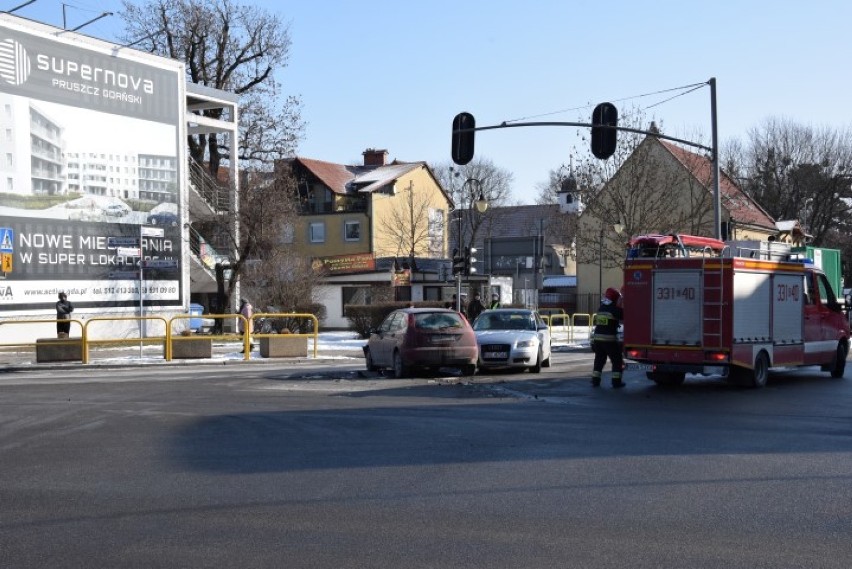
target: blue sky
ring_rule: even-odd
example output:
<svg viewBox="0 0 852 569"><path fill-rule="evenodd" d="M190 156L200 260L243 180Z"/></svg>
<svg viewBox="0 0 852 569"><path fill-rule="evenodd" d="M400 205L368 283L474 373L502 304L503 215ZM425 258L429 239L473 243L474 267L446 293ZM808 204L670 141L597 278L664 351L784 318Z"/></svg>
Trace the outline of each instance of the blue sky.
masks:
<svg viewBox="0 0 852 569"><path fill-rule="evenodd" d="M623 100L630 97L717 79L719 138L745 140L748 131L773 116L817 127L849 128L852 123L849 106L852 92L852 2L822 0L809 2L726 0L704 3L677 1L459 1L439 0L427 2L317 0L293 2L249 2L280 15L290 26L293 42L290 64L279 77L287 93L302 96L307 130L298 154L302 156L341 163L359 163L364 148L386 148L392 160L449 162L451 121L457 112L471 111L480 127L515 119L589 122L593 105L603 101L617 101L618 109L643 108L667 98L670 94ZM581 133L576 128L539 127L492 130L477 134L476 154L515 174L514 196L520 203L532 203L549 171L567 162L568 154ZM663 124L665 134L710 142L710 91L704 88L646 111ZM115 0L65 0L69 29L105 11L121 12L121 3ZM62 1L39 0L16 14L61 27ZM83 29L90 35L112 40L121 26L120 17L113 15ZM0 9L10 9L24 0L0 0Z"/></svg>

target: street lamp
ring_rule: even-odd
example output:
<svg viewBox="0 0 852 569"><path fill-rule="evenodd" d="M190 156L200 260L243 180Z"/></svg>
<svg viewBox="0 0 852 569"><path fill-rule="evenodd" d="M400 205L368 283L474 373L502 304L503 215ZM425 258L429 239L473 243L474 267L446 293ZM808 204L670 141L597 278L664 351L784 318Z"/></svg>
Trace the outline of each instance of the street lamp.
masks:
<svg viewBox="0 0 852 569"><path fill-rule="evenodd" d="M475 178L468 178L462 185L460 191L461 198L465 195L464 191L468 184L475 184L479 190L477 199L472 202L473 207L481 214L485 213L488 208L489 204L484 195L481 181ZM462 241L463 221L463 209L459 207L457 216L458 220L457 248L460 254L464 254L465 248ZM457 311L461 312L461 272L456 275L457 284L456 307ZM476 195L476 189L469 195Z"/></svg>

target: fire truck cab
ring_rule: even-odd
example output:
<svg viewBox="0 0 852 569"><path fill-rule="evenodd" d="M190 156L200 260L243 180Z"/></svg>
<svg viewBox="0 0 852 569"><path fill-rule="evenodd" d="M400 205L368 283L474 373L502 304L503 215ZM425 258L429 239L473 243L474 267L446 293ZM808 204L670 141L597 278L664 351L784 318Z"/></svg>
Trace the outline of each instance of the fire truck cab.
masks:
<svg viewBox="0 0 852 569"><path fill-rule="evenodd" d="M811 262L790 253L780 242L753 248L704 237L672 234L639 236L630 241L624 272L624 352L632 367L646 370L648 378L663 386L683 383L686 374L719 375L735 383L757 387L765 386L770 367L818 366L836 378L843 377L850 338L849 324L825 274Z"/></svg>

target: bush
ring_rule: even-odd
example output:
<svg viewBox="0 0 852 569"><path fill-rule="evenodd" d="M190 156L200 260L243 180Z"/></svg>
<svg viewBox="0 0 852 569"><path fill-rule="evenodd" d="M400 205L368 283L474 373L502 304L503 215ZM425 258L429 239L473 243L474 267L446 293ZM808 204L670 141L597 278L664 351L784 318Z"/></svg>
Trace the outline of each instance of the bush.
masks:
<svg viewBox="0 0 852 569"><path fill-rule="evenodd" d="M266 331L263 333L295 333L302 334L313 333L313 320L302 317L294 317L280 316L265 320L263 327ZM313 314L321 325L325 319L327 314L326 308L323 304L308 304L296 306L285 312L300 314ZM269 306L267 312L272 313L283 313L278 307Z"/></svg>

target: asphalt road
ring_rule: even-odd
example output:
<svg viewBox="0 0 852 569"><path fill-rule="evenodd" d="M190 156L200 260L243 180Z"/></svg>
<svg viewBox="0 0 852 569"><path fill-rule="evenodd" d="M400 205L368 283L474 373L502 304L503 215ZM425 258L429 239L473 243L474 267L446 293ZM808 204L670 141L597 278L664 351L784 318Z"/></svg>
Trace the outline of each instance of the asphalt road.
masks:
<svg viewBox="0 0 852 569"><path fill-rule="evenodd" d="M283 364L51 370L0 373L0 567L718 567L852 567L852 383L812 371L775 374L765 390L735 388L713 379L691 379L679 389L660 389L637 373L628 373L625 390L589 387L590 353L556 353L554 366L538 374L502 374L466 380L456 375L397 380L357 372L364 362L334 362L295 366Z"/></svg>

